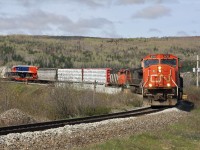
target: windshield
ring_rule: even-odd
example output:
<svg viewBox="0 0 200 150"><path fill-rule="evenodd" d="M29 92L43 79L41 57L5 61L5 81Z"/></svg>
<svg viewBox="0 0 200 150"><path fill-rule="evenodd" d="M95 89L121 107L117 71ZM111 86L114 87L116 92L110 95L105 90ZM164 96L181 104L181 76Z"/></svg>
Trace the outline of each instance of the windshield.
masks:
<svg viewBox="0 0 200 150"><path fill-rule="evenodd" d="M168 64L166 65L176 66L177 62L176 64L176 59L161 59L161 64Z"/></svg>
<svg viewBox="0 0 200 150"><path fill-rule="evenodd" d="M150 66L153 65L160 63L159 62L159 60L157 59L148 59L150 60L145 60L144 62L144 66L145 68Z"/></svg>

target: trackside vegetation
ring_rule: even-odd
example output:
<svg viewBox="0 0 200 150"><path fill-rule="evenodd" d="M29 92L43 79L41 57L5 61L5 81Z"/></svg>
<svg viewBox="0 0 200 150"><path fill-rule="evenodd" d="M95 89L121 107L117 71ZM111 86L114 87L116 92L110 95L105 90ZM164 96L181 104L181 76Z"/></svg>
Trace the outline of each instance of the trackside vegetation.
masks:
<svg viewBox="0 0 200 150"><path fill-rule="evenodd" d="M198 150L200 147L200 126L199 128L200 119L199 114L200 116L200 110L199 108L190 113L192 113L193 114L189 117L185 118L177 123L173 125L167 126L164 130L160 130L133 135L128 136L130 137L123 138L113 139L101 144L94 145L89 147L85 148L85 150L111 150L109 149L118 150L159 150L170 149L174 150L179 149L194 150Z"/></svg>
<svg viewBox="0 0 200 150"><path fill-rule="evenodd" d="M74 117L89 116L103 114L107 114L115 110L121 110L129 108L137 107L141 105L141 99L136 96L134 96L131 93L127 94L122 93L116 94L95 93L91 90L80 90L80 91L73 89L69 86L63 87L56 87L49 85L45 86L37 85L13 83L0 83L0 113L10 109L17 108L28 114L36 117L37 118L43 118L47 120L53 120Z"/></svg>

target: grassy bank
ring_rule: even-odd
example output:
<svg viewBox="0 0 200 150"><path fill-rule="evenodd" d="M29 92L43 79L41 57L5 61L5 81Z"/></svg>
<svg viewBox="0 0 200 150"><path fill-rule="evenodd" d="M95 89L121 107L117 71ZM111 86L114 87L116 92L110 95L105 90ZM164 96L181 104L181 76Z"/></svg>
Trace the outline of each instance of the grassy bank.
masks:
<svg viewBox="0 0 200 150"><path fill-rule="evenodd" d="M13 108L17 108L29 114L38 118L46 118L52 120L71 117L88 116L102 114L106 114L116 109L121 109L131 107L136 107L140 105L140 100L136 97L135 97L130 93L126 94L122 93L116 94L111 94L95 93L90 90L82 90L80 91L73 89L69 86L64 88L60 87L44 86L33 85L19 84L14 83L10 84L6 83L0 83L0 113Z"/></svg>
<svg viewBox="0 0 200 150"><path fill-rule="evenodd" d="M192 150L196 150L200 149L200 116L199 118L200 113L200 109L198 108L191 113L191 116L184 119L173 125L167 127L162 130L154 131L140 134L129 136L131 137L118 139L111 140L105 143L93 146L86 148L88 150L94 150L92 149L101 150L132 150L130 149L139 150L159 150L163 149L174 150L179 149Z"/></svg>

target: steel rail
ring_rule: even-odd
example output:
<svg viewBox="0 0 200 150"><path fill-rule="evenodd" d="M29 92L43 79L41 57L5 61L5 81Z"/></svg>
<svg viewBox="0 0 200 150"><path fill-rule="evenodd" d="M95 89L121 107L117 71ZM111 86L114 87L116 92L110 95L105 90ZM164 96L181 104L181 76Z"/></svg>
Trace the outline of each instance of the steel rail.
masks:
<svg viewBox="0 0 200 150"><path fill-rule="evenodd" d="M11 133L18 133L27 132L40 131L53 128L62 127L66 125L72 125L84 123L91 123L105 120L117 118L122 118L138 116L155 112L161 111L167 108L156 109L152 109L151 107L143 107L145 108L135 109L130 111L124 112L115 113L103 115L80 118L77 118L61 120L45 122L38 123L28 124L13 126L1 127L0 130L0 135L5 135Z"/></svg>

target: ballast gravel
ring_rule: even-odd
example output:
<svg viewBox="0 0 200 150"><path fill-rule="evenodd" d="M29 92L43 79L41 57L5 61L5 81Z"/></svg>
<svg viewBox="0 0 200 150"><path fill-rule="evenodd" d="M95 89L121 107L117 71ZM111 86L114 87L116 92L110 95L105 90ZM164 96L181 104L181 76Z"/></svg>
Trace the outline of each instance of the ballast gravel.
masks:
<svg viewBox="0 0 200 150"><path fill-rule="evenodd" d="M0 114L0 126L7 126L18 125L23 124L36 123L37 121L31 116L30 116L18 109L11 109L4 112L5 113Z"/></svg>
<svg viewBox="0 0 200 150"><path fill-rule="evenodd" d="M171 108L158 113L137 117L133 117L122 119L114 119L93 123L74 125L67 125L63 127L41 131L12 134L5 135L0 137L0 149L12 150L21 149L39 150L42 149L52 149L66 150L85 146L91 144L100 143L113 138L135 134L136 133L140 133L165 127L170 124L177 122L180 119L188 115L188 112L181 111L175 108Z"/></svg>

